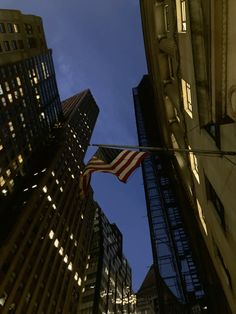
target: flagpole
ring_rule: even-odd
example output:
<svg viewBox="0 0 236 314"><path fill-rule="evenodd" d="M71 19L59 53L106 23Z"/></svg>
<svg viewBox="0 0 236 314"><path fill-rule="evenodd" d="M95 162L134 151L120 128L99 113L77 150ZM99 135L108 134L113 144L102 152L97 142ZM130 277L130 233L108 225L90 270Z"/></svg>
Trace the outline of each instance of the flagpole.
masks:
<svg viewBox="0 0 236 314"><path fill-rule="evenodd" d="M109 144L89 144L89 146L93 146L107 148L127 149L140 149L146 151L151 151L170 152L182 152L198 154L215 155L219 155L223 156L224 155L228 155L235 156L236 154L236 152L232 151L209 150L199 149L176 148L165 148L161 147L145 146L138 146Z"/></svg>

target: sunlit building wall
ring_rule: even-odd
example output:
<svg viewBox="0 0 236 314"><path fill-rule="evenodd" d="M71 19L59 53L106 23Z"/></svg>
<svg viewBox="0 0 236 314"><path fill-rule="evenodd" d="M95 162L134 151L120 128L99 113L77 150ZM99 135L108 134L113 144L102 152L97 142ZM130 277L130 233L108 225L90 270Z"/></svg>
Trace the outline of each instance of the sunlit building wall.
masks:
<svg viewBox="0 0 236 314"><path fill-rule="evenodd" d="M132 292L131 271L127 261L122 252L122 235L115 224L110 224L105 215L99 207L97 207L94 223L94 228L91 248L89 253L90 257L87 267L86 274L86 281L83 292L82 304L80 310L80 314L109 313L135 313L135 296Z"/></svg>
<svg viewBox="0 0 236 314"><path fill-rule="evenodd" d="M162 135L163 144L168 147L192 149L203 149L213 151L236 151L235 114L235 71L233 71L235 64L234 57L235 53L234 40L234 20L236 9L235 1L225 1L151 0L140 0L144 39L148 68L154 94L156 126ZM235 297L236 281L236 251L235 244L236 240L235 225L236 221L234 188L236 180L235 156L203 155L195 153L186 154L178 152L175 156L177 169L181 178L184 189L194 209L193 213L198 223L200 231L204 240L232 312L236 312L236 301ZM224 312L228 311L225 306Z"/></svg>

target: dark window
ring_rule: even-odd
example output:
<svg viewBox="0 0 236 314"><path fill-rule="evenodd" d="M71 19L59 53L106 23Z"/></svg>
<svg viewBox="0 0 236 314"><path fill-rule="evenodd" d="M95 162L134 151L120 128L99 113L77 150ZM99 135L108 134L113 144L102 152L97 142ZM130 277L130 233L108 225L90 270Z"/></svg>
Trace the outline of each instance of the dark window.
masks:
<svg viewBox="0 0 236 314"><path fill-rule="evenodd" d="M2 47L0 43L0 52L2 52Z"/></svg>
<svg viewBox="0 0 236 314"><path fill-rule="evenodd" d="M8 41L4 41L3 43L4 47L5 52L6 51L10 51L10 45Z"/></svg>
<svg viewBox="0 0 236 314"><path fill-rule="evenodd" d="M5 33L6 31L4 23L0 23L0 33Z"/></svg>
<svg viewBox="0 0 236 314"><path fill-rule="evenodd" d="M24 45L23 40L18 40L18 45L19 49L24 49Z"/></svg>
<svg viewBox="0 0 236 314"><path fill-rule="evenodd" d="M29 48L37 48L37 41L35 37L30 37L29 39L28 37L28 42Z"/></svg>
<svg viewBox="0 0 236 314"><path fill-rule="evenodd" d="M206 124L205 128L208 133L214 140L218 148L220 148L220 126L214 123L211 123L207 125Z"/></svg>
<svg viewBox="0 0 236 314"><path fill-rule="evenodd" d="M32 25L28 24L25 24L25 30L27 34L32 34L33 32L33 30Z"/></svg>
<svg viewBox="0 0 236 314"><path fill-rule="evenodd" d="M16 40L12 40L11 43L12 48L13 50L17 50L17 45Z"/></svg>
<svg viewBox="0 0 236 314"><path fill-rule="evenodd" d="M13 25L11 23L7 23L7 28L8 32L13 33L14 32Z"/></svg>
<svg viewBox="0 0 236 314"><path fill-rule="evenodd" d="M225 277L227 281L228 286L232 289L232 282L231 277L229 271L224 262L224 260L222 256L220 251L216 245L217 254L221 263L222 269L224 271Z"/></svg>
<svg viewBox="0 0 236 314"><path fill-rule="evenodd" d="M226 229L225 220L225 212L224 207L220 199L216 193L214 189L208 179L206 177L206 184L207 196L208 200L210 200L213 204L220 219L221 224L223 229L225 230Z"/></svg>

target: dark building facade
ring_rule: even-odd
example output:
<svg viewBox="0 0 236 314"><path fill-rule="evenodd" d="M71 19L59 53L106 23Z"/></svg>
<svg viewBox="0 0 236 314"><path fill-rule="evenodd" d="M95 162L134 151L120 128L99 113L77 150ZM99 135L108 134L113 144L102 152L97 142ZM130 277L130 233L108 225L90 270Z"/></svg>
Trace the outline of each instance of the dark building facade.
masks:
<svg viewBox="0 0 236 314"><path fill-rule="evenodd" d="M91 248L90 251L90 260L86 272L86 280L80 312L82 314L122 313L135 313L135 296L132 292L132 286L131 269L122 251L122 235L121 233L115 224L110 224L102 210L97 206L94 222L94 229Z"/></svg>
<svg viewBox="0 0 236 314"><path fill-rule="evenodd" d="M79 302L81 298L86 264L89 259L88 252L92 235L91 231L96 208L91 191L87 199L82 201L79 197L79 179L83 166L83 160L99 111L90 91L86 90L60 103L50 49L46 46L41 19L34 16L24 16L18 11L2 10L0 14L0 74L0 97L1 101L0 114L1 123L0 140L0 184L1 188L0 211L0 313L79 313Z"/></svg>
<svg viewBox="0 0 236 314"><path fill-rule="evenodd" d="M0 10L0 44L2 48L0 50L0 121L1 125L0 136L0 163L1 167L0 180L0 192L2 198L12 191L19 177L26 173L30 157L40 146L48 140L52 128L59 120L62 113L61 109L59 96L56 82L51 50L47 48L46 42L44 37L42 21L39 17L23 15L18 11ZM32 40L35 44L31 45ZM15 48L12 47L15 42Z"/></svg>
<svg viewBox="0 0 236 314"><path fill-rule="evenodd" d="M82 160L98 113L98 109L90 92L86 90L61 104L67 117L51 133L51 139L46 145L41 147L38 158L36 156L27 174L8 198L5 206L9 213L2 222L5 226L1 230L1 246L0 250L1 262L0 266L1 278L0 290L2 313L7 313L11 310L23 313L34 313L38 312L53 313L78 313L78 306L84 279L84 274L87 262L95 208L91 192L89 198L83 202L79 198L79 176L83 167Z"/></svg>

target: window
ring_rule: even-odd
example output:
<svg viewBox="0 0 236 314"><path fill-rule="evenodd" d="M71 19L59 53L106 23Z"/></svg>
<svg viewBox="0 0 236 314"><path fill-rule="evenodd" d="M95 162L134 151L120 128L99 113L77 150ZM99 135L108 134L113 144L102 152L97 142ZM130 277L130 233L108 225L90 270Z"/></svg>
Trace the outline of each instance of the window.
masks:
<svg viewBox="0 0 236 314"><path fill-rule="evenodd" d="M8 99L11 104L13 102L13 98L11 93L8 94Z"/></svg>
<svg viewBox="0 0 236 314"><path fill-rule="evenodd" d="M170 28L169 12L169 10L168 5L165 5L164 8L164 14L165 28L166 32L169 32Z"/></svg>
<svg viewBox="0 0 236 314"><path fill-rule="evenodd" d="M11 23L7 23L7 28L8 32L13 33L14 32L13 25Z"/></svg>
<svg viewBox="0 0 236 314"><path fill-rule="evenodd" d="M206 124L205 129L215 142L217 147L220 148L221 144L220 137L220 126L214 123L211 123L207 125Z"/></svg>
<svg viewBox="0 0 236 314"><path fill-rule="evenodd" d="M6 51L10 51L10 45L8 41L3 41L4 50Z"/></svg>
<svg viewBox="0 0 236 314"><path fill-rule="evenodd" d="M17 24L13 24L13 28L15 33L18 33L19 31L19 25Z"/></svg>
<svg viewBox="0 0 236 314"><path fill-rule="evenodd" d="M33 30L32 25L28 24L25 24L25 30L27 34L32 34L33 32Z"/></svg>
<svg viewBox="0 0 236 314"><path fill-rule="evenodd" d="M169 75L171 79L174 79L174 75L173 64L173 60L169 55L168 57L168 61L169 71Z"/></svg>
<svg viewBox="0 0 236 314"><path fill-rule="evenodd" d="M18 40L18 45L19 49L24 49L24 45L23 40Z"/></svg>
<svg viewBox="0 0 236 314"><path fill-rule="evenodd" d="M196 155L192 152L191 151L189 155L190 159L190 162L192 171L198 183L200 183L199 173L198 162ZM191 147L188 148L191 150Z"/></svg>
<svg viewBox="0 0 236 314"><path fill-rule="evenodd" d="M0 95L2 95L3 94L3 90L1 84L0 85Z"/></svg>
<svg viewBox="0 0 236 314"><path fill-rule="evenodd" d="M226 230L225 217L225 212L224 207L221 201L207 177L206 178L206 182L207 198L212 202L220 220L221 225L224 230Z"/></svg>
<svg viewBox="0 0 236 314"><path fill-rule="evenodd" d="M182 91L184 107L185 111L188 113L191 118L193 117L192 110L193 110L192 105L191 91L191 87L190 84L185 81L186 80L181 79L182 87Z"/></svg>
<svg viewBox="0 0 236 314"><path fill-rule="evenodd" d="M4 23L0 23L0 33L5 33L6 31Z"/></svg>
<svg viewBox="0 0 236 314"><path fill-rule="evenodd" d="M187 30L186 13L186 1L184 0L176 0L176 4L177 18L177 22L178 32L186 32Z"/></svg>
<svg viewBox="0 0 236 314"><path fill-rule="evenodd" d="M197 206L199 218L201 223L206 235L208 235L207 227L204 214L203 210L198 200L197 201Z"/></svg>
<svg viewBox="0 0 236 314"><path fill-rule="evenodd" d="M29 36L28 41L29 48L37 48L37 41L35 37L30 37Z"/></svg>
<svg viewBox="0 0 236 314"><path fill-rule="evenodd" d="M13 50L17 50L17 45L16 40L12 40L11 42L11 46Z"/></svg>
<svg viewBox="0 0 236 314"><path fill-rule="evenodd" d="M219 249L216 245L217 244L215 244L218 257L220 261L221 265L221 269L224 275L224 277L226 281L228 286L232 289L232 282L230 274L228 269L225 264L223 257Z"/></svg>

